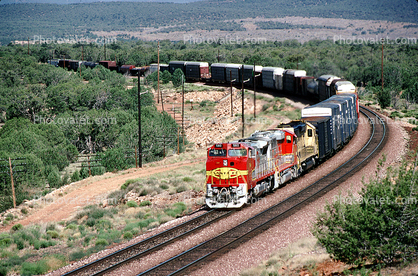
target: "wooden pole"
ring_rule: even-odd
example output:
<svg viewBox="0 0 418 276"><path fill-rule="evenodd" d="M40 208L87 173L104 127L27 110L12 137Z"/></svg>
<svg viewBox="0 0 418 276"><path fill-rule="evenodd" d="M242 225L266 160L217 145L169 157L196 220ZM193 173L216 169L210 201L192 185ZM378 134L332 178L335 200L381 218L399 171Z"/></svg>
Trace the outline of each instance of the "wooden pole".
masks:
<svg viewBox="0 0 418 276"><path fill-rule="evenodd" d="M382 49L381 64L381 78L382 88L382 92L383 94L384 86L384 76L383 72L384 68L384 41L382 38Z"/></svg>
<svg viewBox="0 0 418 276"><path fill-rule="evenodd" d="M254 93L254 120L256 117L256 81L255 70L256 66L254 61L253 76L254 91L253 89Z"/></svg>
<svg viewBox="0 0 418 276"><path fill-rule="evenodd" d="M232 81L232 71L230 71L230 82L231 98L231 112L230 116L233 117L233 96Z"/></svg>
<svg viewBox="0 0 418 276"><path fill-rule="evenodd" d="M138 165L141 169L142 167L142 139L141 134L142 136L141 129L141 107L140 90L141 90L140 83L140 74L138 71L138 154L139 160Z"/></svg>
<svg viewBox="0 0 418 276"><path fill-rule="evenodd" d="M90 157L88 154L88 163L89 177L91 177L91 172L90 161Z"/></svg>
<svg viewBox="0 0 418 276"><path fill-rule="evenodd" d="M177 140L178 144L177 142L178 150L178 155L179 153L179 137L180 139L179 133L179 129L180 129L178 126L177 137L178 142Z"/></svg>
<svg viewBox="0 0 418 276"><path fill-rule="evenodd" d="M13 205L15 209L16 207L16 203L15 190L14 186L13 173L11 161L11 159L9 156L9 165L10 169L11 183L12 189Z"/></svg>
<svg viewBox="0 0 418 276"><path fill-rule="evenodd" d="M183 143L183 147L184 145L184 83L183 74L182 77L182 131Z"/></svg>
<svg viewBox="0 0 418 276"><path fill-rule="evenodd" d="M157 53L158 64L157 77L157 103L159 103L160 92L159 83L160 85L159 79L160 75L159 71L160 73L160 67L159 62L160 64L159 55L159 42L158 40Z"/></svg>
<svg viewBox="0 0 418 276"><path fill-rule="evenodd" d="M244 65L242 65L242 81L241 79L242 83L242 137L244 137L244 128L245 124L244 119Z"/></svg>
<svg viewBox="0 0 418 276"><path fill-rule="evenodd" d="M135 146L135 160L136 168L138 168L138 161L137 150L137 146Z"/></svg>

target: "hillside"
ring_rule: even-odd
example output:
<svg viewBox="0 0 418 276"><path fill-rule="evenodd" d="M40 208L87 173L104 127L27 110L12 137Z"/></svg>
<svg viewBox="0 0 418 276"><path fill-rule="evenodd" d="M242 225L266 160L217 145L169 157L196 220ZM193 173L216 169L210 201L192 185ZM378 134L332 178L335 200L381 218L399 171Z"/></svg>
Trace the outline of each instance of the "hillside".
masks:
<svg viewBox="0 0 418 276"><path fill-rule="evenodd" d="M296 0L291 2L283 0L276 1L270 0L234 0L230 1L216 0L207 0L184 4L176 3L134 2L107 2L72 4L68 5L27 3L21 4L0 5L0 16L2 20L0 24L0 40L1 44L7 44L11 41L32 39L37 36L42 36L46 38L81 37L87 37L94 38L97 31L121 31L126 32L143 31L147 28L153 28L155 32L168 33L166 32L200 30L241 31L247 29L235 19L255 18L278 18L298 16L303 17L335 18L342 19L382 20L396 22L406 22L413 23L402 28L417 27L418 17L418 2L411 0L389 1L388 0L380 1L376 0L365 2L359 0L349 1L340 0L324 1L308 1ZM299 28L296 24L272 26L277 29L283 28L288 29ZM155 28L159 27L167 27L162 31ZM128 35L125 39L131 39Z"/></svg>

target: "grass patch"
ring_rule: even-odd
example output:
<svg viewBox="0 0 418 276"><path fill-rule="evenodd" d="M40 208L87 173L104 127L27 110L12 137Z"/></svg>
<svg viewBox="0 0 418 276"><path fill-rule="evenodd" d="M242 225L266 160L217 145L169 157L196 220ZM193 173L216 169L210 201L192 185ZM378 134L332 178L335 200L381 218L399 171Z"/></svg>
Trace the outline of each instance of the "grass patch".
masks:
<svg viewBox="0 0 418 276"><path fill-rule="evenodd" d="M135 207L133 208L138 207L138 205L136 201L131 201L133 200L129 201L125 204L129 207Z"/></svg>
<svg viewBox="0 0 418 276"><path fill-rule="evenodd" d="M152 204L150 201L146 200L144 201L142 201L139 205L140 207L147 206L151 206Z"/></svg>

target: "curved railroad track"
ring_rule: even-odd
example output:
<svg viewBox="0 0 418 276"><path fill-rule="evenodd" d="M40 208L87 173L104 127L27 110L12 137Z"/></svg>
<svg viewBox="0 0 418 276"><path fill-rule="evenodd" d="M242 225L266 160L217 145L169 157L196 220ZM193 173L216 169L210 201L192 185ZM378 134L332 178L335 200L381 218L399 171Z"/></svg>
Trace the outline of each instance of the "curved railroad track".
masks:
<svg viewBox="0 0 418 276"><path fill-rule="evenodd" d="M372 127L370 138L362 149L348 161L332 172L299 192L251 218L231 229L176 256L138 275L182 275L186 274L202 265L218 258L223 254L233 249L238 247L260 233L299 210L303 207L319 198L347 179L359 170L377 154L383 147L386 141L387 133L387 128L383 119L371 110L361 107L361 111L368 119Z"/></svg>
<svg viewBox="0 0 418 276"><path fill-rule="evenodd" d="M185 238L195 232L202 229L219 220L228 216L234 212L232 211L221 211L211 210L205 213L174 227L134 244L108 255L93 262L87 264L64 274L66 276L79 275L104 275L113 270L134 260L145 256L154 252L159 249L172 243L177 240Z"/></svg>

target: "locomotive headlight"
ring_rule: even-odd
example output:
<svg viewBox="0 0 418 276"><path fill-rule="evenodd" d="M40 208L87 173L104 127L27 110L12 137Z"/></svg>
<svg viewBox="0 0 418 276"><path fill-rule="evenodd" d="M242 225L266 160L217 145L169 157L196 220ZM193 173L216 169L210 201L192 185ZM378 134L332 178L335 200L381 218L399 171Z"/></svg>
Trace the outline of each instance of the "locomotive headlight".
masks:
<svg viewBox="0 0 418 276"><path fill-rule="evenodd" d="M228 164L228 160L223 160L223 166L227 166Z"/></svg>
<svg viewBox="0 0 418 276"><path fill-rule="evenodd" d="M208 197L212 197L213 195L213 191L211 185L212 184L207 184L207 195Z"/></svg>
<svg viewBox="0 0 418 276"><path fill-rule="evenodd" d="M239 185L239 188L238 186L236 192L237 194L238 195L245 195L244 189L244 185Z"/></svg>

